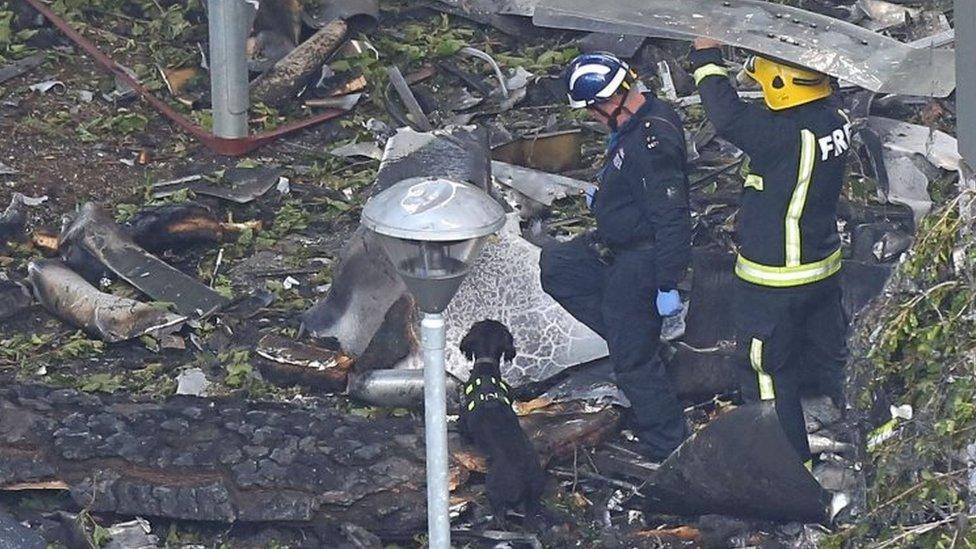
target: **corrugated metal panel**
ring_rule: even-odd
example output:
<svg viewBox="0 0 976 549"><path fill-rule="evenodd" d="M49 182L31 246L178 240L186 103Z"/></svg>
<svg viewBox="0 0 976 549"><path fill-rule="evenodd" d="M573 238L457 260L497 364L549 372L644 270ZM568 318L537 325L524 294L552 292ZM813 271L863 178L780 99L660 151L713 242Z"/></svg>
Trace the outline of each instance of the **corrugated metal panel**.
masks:
<svg viewBox="0 0 976 549"><path fill-rule="evenodd" d="M706 36L737 46L806 66L876 92L943 97L951 93L955 85L953 51L937 49L918 49L853 24L789 6L758 0L616 0L612 2L594 2L590 0L538 0L533 17L535 25L577 30L682 39ZM963 0L971 5L975 0Z"/></svg>

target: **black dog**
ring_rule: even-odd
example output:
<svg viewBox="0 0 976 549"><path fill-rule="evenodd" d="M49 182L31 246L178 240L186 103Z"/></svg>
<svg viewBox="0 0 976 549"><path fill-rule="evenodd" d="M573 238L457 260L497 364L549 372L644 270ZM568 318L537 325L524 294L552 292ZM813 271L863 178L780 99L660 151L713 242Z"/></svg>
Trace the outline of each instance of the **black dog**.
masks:
<svg viewBox="0 0 976 549"><path fill-rule="evenodd" d="M464 385L464 399L460 420L462 432L480 449L488 455L488 470L486 478L487 496L497 521L504 522L507 511L523 506L527 523L533 522L540 514L540 500L545 486L545 474L534 449L521 427L512 407L511 390L501 377L500 364L502 360L511 361L516 355L513 337L504 324L493 320L483 320L473 325L460 344L461 353L474 363L469 379Z"/></svg>

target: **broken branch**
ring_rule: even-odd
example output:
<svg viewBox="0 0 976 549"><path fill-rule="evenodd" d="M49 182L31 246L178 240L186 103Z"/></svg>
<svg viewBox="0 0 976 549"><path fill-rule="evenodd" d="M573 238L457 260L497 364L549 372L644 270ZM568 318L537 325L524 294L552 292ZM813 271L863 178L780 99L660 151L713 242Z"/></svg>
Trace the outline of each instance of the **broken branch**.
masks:
<svg viewBox="0 0 976 549"><path fill-rule="evenodd" d="M318 72L323 62L329 58L345 40L348 28L343 20L334 20L297 47L277 63L266 73L257 78L251 85L252 100L277 108L285 106L296 97L299 91L306 86Z"/></svg>

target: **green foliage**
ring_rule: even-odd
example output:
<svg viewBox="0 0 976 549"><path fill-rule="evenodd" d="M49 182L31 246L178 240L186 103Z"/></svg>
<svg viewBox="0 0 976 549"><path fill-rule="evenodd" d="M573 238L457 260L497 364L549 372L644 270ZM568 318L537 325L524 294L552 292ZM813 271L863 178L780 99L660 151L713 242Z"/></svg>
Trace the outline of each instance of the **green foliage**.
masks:
<svg viewBox="0 0 976 549"><path fill-rule="evenodd" d="M71 335L68 340L58 345L56 356L61 359L70 358L84 358L100 354L104 351L105 344L102 341L89 339L80 330Z"/></svg>
<svg viewBox="0 0 976 549"><path fill-rule="evenodd" d="M104 342L88 339L80 330L71 334L66 334L58 336L52 333L30 334L16 334L6 339L0 340L0 366L7 365L15 365L25 372L33 372L42 366L49 364L55 364L65 360L91 357L102 353L104 349Z"/></svg>
<svg viewBox="0 0 976 549"><path fill-rule="evenodd" d="M213 120L212 111L209 109L202 109L200 110L194 110L191 114L191 118L201 127L208 131L212 131L213 127Z"/></svg>
<svg viewBox="0 0 976 549"><path fill-rule="evenodd" d="M253 375L253 367L250 361L250 351L244 350L232 351L218 355L218 359L227 373L224 381L227 386L235 388L240 388L244 386Z"/></svg>
<svg viewBox="0 0 976 549"><path fill-rule="evenodd" d="M308 212L303 208L300 200L291 199L284 202L278 211L272 227L268 232L268 237L276 240L294 232L306 229L310 221Z"/></svg>
<svg viewBox="0 0 976 549"><path fill-rule="evenodd" d="M301 296L296 286L290 289L285 289L283 283L277 280L267 280L265 284L266 288L275 294L275 307L279 309L300 311L306 309L312 305L311 300L306 299Z"/></svg>
<svg viewBox="0 0 976 549"><path fill-rule="evenodd" d="M50 7L56 13L70 20L75 21L81 18L83 9L89 6L91 0L55 0Z"/></svg>
<svg viewBox="0 0 976 549"><path fill-rule="evenodd" d="M148 123L147 117L138 113L121 110L114 116L97 116L85 121L76 124L69 118L61 118L44 121L54 126L63 126L69 123L74 124L74 132L82 142L94 142L101 139L103 133L108 133L125 136L144 131ZM61 114L66 116L66 112Z"/></svg>
<svg viewBox="0 0 976 549"><path fill-rule="evenodd" d="M527 47L520 50L517 54L505 53L498 53L494 55L497 62L510 66L521 66L532 72L539 73L547 72L551 70L560 70L581 52L576 46L564 47L557 46L551 47L543 45L541 46Z"/></svg>
<svg viewBox="0 0 976 549"><path fill-rule="evenodd" d="M144 33L153 37L159 37L167 41L176 41L182 38L186 31L190 29L190 23L185 19L183 6L178 3L166 9L161 16L155 14L146 26ZM142 27L135 27L132 35L137 36L144 34L135 30Z"/></svg>
<svg viewBox="0 0 976 549"><path fill-rule="evenodd" d="M234 296L233 289L230 279L226 276L218 273L217 277L214 278L211 285L214 290L221 295L229 299L233 299Z"/></svg>
<svg viewBox="0 0 976 549"><path fill-rule="evenodd" d="M125 203L120 203L115 205L115 221L118 223L124 223L130 219L141 209L140 205Z"/></svg>
<svg viewBox="0 0 976 549"><path fill-rule="evenodd" d="M103 547L112 539L107 529L98 524L93 518L89 509L85 507L77 516L76 521L81 532L85 535L88 545L93 548L99 548Z"/></svg>
<svg viewBox="0 0 976 549"><path fill-rule="evenodd" d="M253 115L256 120L260 121L262 131L270 131L276 128L284 121L284 117L280 116L278 110L263 103L258 103L252 105L251 110Z"/></svg>
<svg viewBox="0 0 976 549"><path fill-rule="evenodd" d="M429 24L414 22L402 26L402 38L382 38L379 42L379 49L388 52L394 52L404 57L409 61L418 61L430 58L444 57L454 55L469 42L474 33L473 29L454 24L446 14L442 14L440 20L435 24Z"/></svg>
<svg viewBox="0 0 976 549"><path fill-rule="evenodd" d="M106 373L87 375L82 381L80 385L80 390L88 392L102 392L111 394L122 388L123 384L118 376Z"/></svg>
<svg viewBox="0 0 976 549"><path fill-rule="evenodd" d="M108 128L120 134L127 135L145 130L148 120L143 114L128 112L109 119L107 123Z"/></svg>
<svg viewBox="0 0 976 549"><path fill-rule="evenodd" d="M18 333L7 339L0 340L0 358L6 359L7 361L20 363L32 357L42 348L49 344L55 337L51 334L24 334Z"/></svg>
<svg viewBox="0 0 976 549"><path fill-rule="evenodd" d="M968 514L963 450L976 438L976 269L973 240L976 224L965 223L960 211L968 211L976 202L972 193L962 193L936 214L931 215L920 228L918 240L892 280L892 292L861 323L865 327L855 340L855 349L863 358L855 361L852 376L856 390L855 400L861 408L868 408L880 393L894 404L910 404L915 412L912 420L901 422L895 436L874 448L870 455L868 509L857 523L829 539L829 547L862 547L868 540L889 546L950 547L953 540L976 540L976 534L957 521Z"/></svg>
<svg viewBox="0 0 976 549"><path fill-rule="evenodd" d="M5 11L0 11L0 47L4 47L9 46L13 37L12 24L14 16L14 12L3 10Z"/></svg>

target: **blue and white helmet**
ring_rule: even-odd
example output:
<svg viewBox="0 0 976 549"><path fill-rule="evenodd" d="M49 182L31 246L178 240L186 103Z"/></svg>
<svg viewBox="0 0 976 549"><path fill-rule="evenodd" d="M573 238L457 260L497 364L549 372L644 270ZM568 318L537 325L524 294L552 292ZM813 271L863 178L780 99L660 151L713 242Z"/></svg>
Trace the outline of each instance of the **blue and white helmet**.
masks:
<svg viewBox="0 0 976 549"><path fill-rule="evenodd" d="M629 90L636 81L636 73L630 69L629 65L610 53L589 53L577 56L568 66L565 73L565 81L568 92L569 103L571 108L582 108L608 100L612 96L621 89Z"/></svg>

